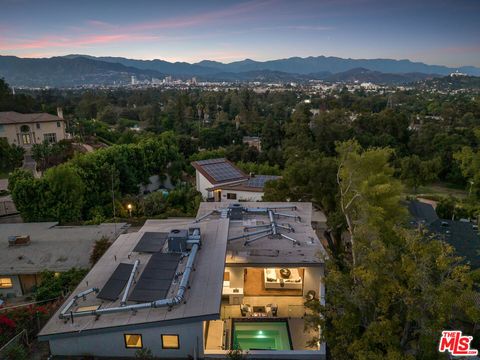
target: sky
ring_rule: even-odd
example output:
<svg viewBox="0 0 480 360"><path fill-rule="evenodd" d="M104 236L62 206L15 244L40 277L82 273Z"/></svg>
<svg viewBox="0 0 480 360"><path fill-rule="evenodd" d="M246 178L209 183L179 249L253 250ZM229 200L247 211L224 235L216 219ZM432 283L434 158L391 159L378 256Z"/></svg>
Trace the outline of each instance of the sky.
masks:
<svg viewBox="0 0 480 360"><path fill-rule="evenodd" d="M24 57L47 57L71 54L86 54L96 56L119 56L138 59L157 59L192 62L208 59L227 63L248 58L260 61L298 56L335 56L347 58L382 58L403 59L450 66L472 65L480 67L480 0L248 0L244 1L224 0L192 0L188 1L132 0L0 0L0 54Z"/></svg>

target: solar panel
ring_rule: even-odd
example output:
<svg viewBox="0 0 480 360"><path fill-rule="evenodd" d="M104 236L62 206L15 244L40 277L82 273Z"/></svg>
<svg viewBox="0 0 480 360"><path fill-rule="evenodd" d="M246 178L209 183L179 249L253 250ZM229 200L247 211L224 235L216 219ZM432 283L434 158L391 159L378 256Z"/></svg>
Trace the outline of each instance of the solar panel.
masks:
<svg viewBox="0 0 480 360"><path fill-rule="evenodd" d="M145 232L137 244L133 251L137 252L154 253L161 251L168 237L168 233L154 232Z"/></svg>
<svg viewBox="0 0 480 360"><path fill-rule="evenodd" d="M155 253L151 257L148 263L142 273L129 297L129 301L144 302L154 301L165 298L171 285L174 276L181 256L180 254Z"/></svg>
<svg viewBox="0 0 480 360"><path fill-rule="evenodd" d="M128 280L130 275L133 268L133 264L120 263L115 270L111 276L97 296L97 298L106 300L115 301L118 297L124 288Z"/></svg>
<svg viewBox="0 0 480 360"><path fill-rule="evenodd" d="M203 169L213 178L217 181L221 182L222 181L238 179L244 178L245 176L241 171L230 164L230 163L225 162L221 163L216 163L203 166Z"/></svg>
<svg viewBox="0 0 480 360"><path fill-rule="evenodd" d="M262 188L264 187L266 182L272 180L278 179L279 178L278 176L270 175L257 175L257 176L250 178L246 184L247 186L252 187L258 188Z"/></svg>
<svg viewBox="0 0 480 360"><path fill-rule="evenodd" d="M196 161L197 164L200 165L205 165L212 164L216 163L225 162L225 159L223 158L217 158L215 159L209 159Z"/></svg>

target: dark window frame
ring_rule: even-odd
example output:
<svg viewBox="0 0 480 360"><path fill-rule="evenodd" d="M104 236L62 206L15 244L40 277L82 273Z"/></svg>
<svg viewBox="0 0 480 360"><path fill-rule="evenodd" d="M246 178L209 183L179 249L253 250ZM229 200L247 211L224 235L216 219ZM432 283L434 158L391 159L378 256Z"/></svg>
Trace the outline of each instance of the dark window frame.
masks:
<svg viewBox="0 0 480 360"><path fill-rule="evenodd" d="M233 200L237 200L237 193L227 193L227 199Z"/></svg>
<svg viewBox="0 0 480 360"><path fill-rule="evenodd" d="M125 333L123 334L124 340L124 345L126 349L143 349L143 339L142 334L134 333ZM130 336L140 336L141 347L132 346L128 346L126 337L127 335Z"/></svg>
<svg viewBox="0 0 480 360"><path fill-rule="evenodd" d="M161 334L162 348L162 349L175 350L179 350L180 348L180 338L178 334ZM164 346L164 342L163 337L166 336L175 336L177 339L178 346L176 347L166 347Z"/></svg>
<svg viewBox="0 0 480 360"><path fill-rule="evenodd" d="M49 143L57 143L57 138L56 133L46 133L42 136L44 136L44 142L47 141Z"/></svg>

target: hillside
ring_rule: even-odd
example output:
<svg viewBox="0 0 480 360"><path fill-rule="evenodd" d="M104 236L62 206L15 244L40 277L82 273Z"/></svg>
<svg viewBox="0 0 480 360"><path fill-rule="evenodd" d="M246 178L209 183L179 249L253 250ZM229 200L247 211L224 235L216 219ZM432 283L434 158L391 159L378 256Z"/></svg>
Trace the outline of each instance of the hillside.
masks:
<svg viewBox="0 0 480 360"><path fill-rule="evenodd" d="M120 82L129 82L132 75L136 76L139 80L146 79L151 79L151 77L163 77L164 74L151 70L144 70L125 66L121 64L101 61L92 58L78 57L70 58L64 57L42 58L38 59L30 58L20 58L12 56L0 56L0 77L2 77L9 83L16 86L20 86L43 87L47 86L54 87L62 87L86 85L110 85Z"/></svg>
<svg viewBox="0 0 480 360"><path fill-rule="evenodd" d="M95 86L122 84L128 84L133 74L140 81L154 78L163 78L168 75L183 79L194 76L201 81L216 81L239 82L249 81L286 83L291 82L307 82L312 79L333 82L369 82L388 85L409 83L434 78L453 71L446 67L393 60L357 60L326 57L294 58L262 62L247 59L242 61L225 64L213 61L205 61L195 64L180 62L173 63L161 60L136 60L118 57L97 57L77 55L69 55L63 57L41 58L22 58L11 56L0 56L0 77L4 77L6 81L14 86L45 87L70 87L90 85ZM371 67L358 66L350 67L359 63L364 63ZM401 71L419 69L424 71ZM391 70L380 71L378 68Z"/></svg>
<svg viewBox="0 0 480 360"><path fill-rule="evenodd" d="M448 76L440 78L436 78L420 82L416 85L420 88L425 88L436 89L441 91L464 90L475 90L480 91L480 77L476 76Z"/></svg>
<svg viewBox="0 0 480 360"><path fill-rule="evenodd" d="M363 68L356 68L347 71L334 74L325 78L326 81L333 82L344 82L348 83L357 82L369 82L377 84L404 84L432 78L436 76L441 76L441 75L418 73L406 73L402 74L388 73L383 73L378 71L374 71Z"/></svg>
<svg viewBox="0 0 480 360"><path fill-rule="evenodd" d="M149 69L172 75L203 75L232 72L236 73L265 70L276 71L295 74L305 74L324 72L337 73L359 68L386 73L402 74L407 73L419 73L447 75L456 70L472 75L480 75L480 69L473 67L452 68L438 65L430 65L418 62L413 62L409 60L375 59L347 59L336 57L317 56L304 58L296 57L261 62L249 59L228 63L206 60L192 64L184 62L177 62L173 63L161 60L135 60L119 57L103 57L95 59L117 63L142 69ZM77 57L84 55L68 55Z"/></svg>

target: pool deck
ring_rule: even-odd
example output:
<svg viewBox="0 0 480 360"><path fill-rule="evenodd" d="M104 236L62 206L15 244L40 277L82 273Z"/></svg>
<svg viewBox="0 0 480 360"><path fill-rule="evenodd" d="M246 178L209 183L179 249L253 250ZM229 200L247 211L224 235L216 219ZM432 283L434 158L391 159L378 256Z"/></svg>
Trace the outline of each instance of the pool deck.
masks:
<svg viewBox="0 0 480 360"><path fill-rule="evenodd" d="M307 346L307 342L313 338L315 334L311 330L306 332L304 328L305 323L302 317L304 312L303 301L303 297L287 297L277 297L273 298L265 297L245 297L245 302L253 306L258 305L264 305L275 300L279 307L277 317L270 317L260 318L259 321L277 320L284 319L288 322L293 350L316 350ZM206 334L205 349L213 351L221 351L225 346L225 341L224 334L227 333L227 338L230 338L232 326L232 319L247 319L241 316L239 305L229 305L226 303L222 305L222 320L208 321L208 333Z"/></svg>

